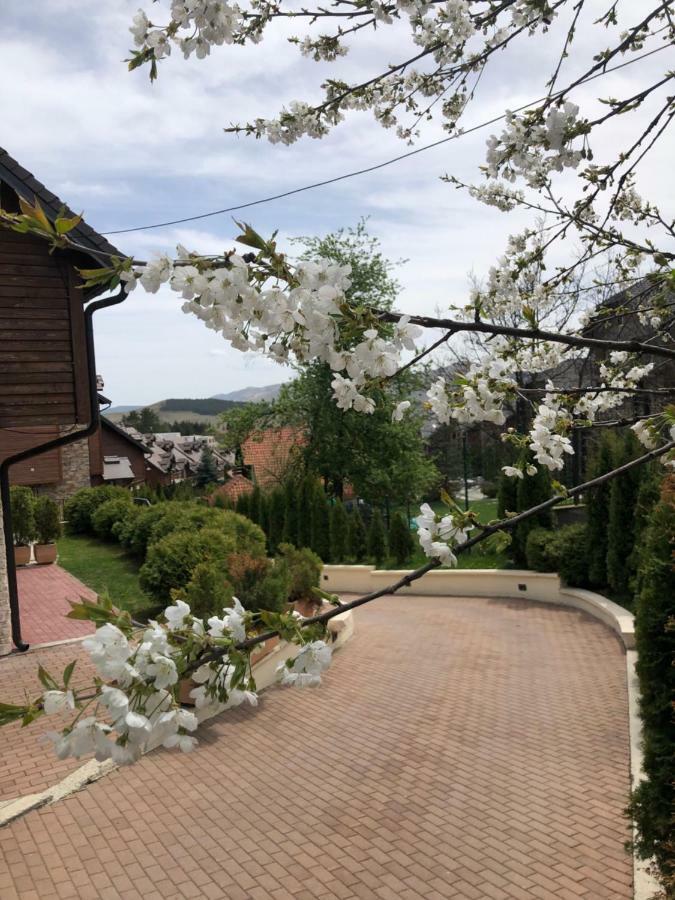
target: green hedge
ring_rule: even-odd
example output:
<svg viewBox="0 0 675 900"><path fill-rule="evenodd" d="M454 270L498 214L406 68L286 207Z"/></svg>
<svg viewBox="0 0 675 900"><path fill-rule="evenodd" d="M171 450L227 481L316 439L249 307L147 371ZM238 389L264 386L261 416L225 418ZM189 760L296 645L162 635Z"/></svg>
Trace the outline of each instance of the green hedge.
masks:
<svg viewBox="0 0 675 900"><path fill-rule="evenodd" d="M82 489L75 493L64 505L64 514L69 532L73 533L94 534L92 518L97 509L104 503L113 499L130 498L129 492L124 488L117 486L104 486Z"/></svg>
<svg viewBox="0 0 675 900"><path fill-rule="evenodd" d="M586 526L579 524L572 524L554 531L542 528L533 529L528 536L526 544L526 560L528 568L543 572L558 572L565 583L570 586L587 587L589 582L589 568L588 545Z"/></svg>
<svg viewBox="0 0 675 900"><path fill-rule="evenodd" d="M104 540L112 540L116 533L116 526L125 524L134 517L138 508L132 502L130 495L107 500L98 507L91 516L91 524L93 532L96 536Z"/></svg>

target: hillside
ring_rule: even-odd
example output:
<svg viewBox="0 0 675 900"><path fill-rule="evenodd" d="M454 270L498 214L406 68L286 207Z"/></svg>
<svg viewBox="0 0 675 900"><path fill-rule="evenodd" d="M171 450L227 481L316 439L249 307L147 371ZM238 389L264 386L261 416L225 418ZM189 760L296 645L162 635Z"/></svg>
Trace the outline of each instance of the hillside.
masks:
<svg viewBox="0 0 675 900"><path fill-rule="evenodd" d="M225 394L220 394L214 395L213 399L226 401L245 402L259 402L265 400L272 400L276 399L283 384L273 384L260 387L248 387Z"/></svg>
<svg viewBox="0 0 675 900"><path fill-rule="evenodd" d="M148 407L154 410L162 420L167 422L188 421L212 424L216 422L219 414L242 404L235 401L213 398L171 398L151 404L135 406L123 405L113 407L105 413L106 417L117 424L128 412Z"/></svg>

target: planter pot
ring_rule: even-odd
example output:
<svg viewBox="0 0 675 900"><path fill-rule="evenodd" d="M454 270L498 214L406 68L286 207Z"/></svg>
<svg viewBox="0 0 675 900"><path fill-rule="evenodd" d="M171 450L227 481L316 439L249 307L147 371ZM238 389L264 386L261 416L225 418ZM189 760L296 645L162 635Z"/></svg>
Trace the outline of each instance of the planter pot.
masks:
<svg viewBox="0 0 675 900"><path fill-rule="evenodd" d="M31 559L31 547L28 545L15 545L14 550L15 566L25 566L29 564Z"/></svg>
<svg viewBox="0 0 675 900"><path fill-rule="evenodd" d="M34 545L34 551L35 561L39 564L51 564L55 562L57 557L57 545L54 543L49 543L47 544L38 544Z"/></svg>

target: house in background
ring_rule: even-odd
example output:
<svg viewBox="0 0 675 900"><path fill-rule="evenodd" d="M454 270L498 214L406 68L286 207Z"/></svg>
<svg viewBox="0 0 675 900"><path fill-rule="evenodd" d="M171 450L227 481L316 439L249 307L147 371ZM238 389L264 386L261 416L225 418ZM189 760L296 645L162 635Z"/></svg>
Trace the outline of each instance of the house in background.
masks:
<svg viewBox="0 0 675 900"><path fill-rule="evenodd" d="M21 638L9 508L9 482L13 459L15 472L29 481L40 476L32 454L44 448L42 466L50 472L49 479L59 479L73 489L90 482L88 436L96 431L99 415L91 319L96 310L123 301L125 292L90 303L104 288L82 289L77 269L104 266L112 255L124 255L83 221L70 232L79 249L50 251L46 242L38 237L0 228L0 446L5 447L0 469L3 527L0 533L0 654L10 652L12 640L19 649L27 649ZM38 202L47 217L53 220L61 214L72 217L74 213L5 151L0 148L0 207L7 212L19 212L21 198L32 204Z"/></svg>
<svg viewBox="0 0 675 900"><path fill-rule="evenodd" d="M118 430L124 433L146 449L144 482L151 487L161 487L195 479L202 459L203 452L207 448L211 451L219 480L225 477L234 463L234 454L223 453L219 448L216 439L209 435L183 435L177 432L142 434L130 426L116 426Z"/></svg>

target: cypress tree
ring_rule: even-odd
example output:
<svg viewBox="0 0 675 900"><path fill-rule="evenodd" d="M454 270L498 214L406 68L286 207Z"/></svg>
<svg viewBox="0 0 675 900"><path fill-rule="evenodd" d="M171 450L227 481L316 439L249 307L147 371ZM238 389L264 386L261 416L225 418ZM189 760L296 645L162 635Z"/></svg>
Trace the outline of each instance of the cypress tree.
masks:
<svg viewBox="0 0 675 900"><path fill-rule="evenodd" d="M298 533L298 547L306 547L311 548L312 542L312 518L315 495L316 484L315 479L309 476L305 476L302 480L299 490Z"/></svg>
<svg viewBox="0 0 675 900"><path fill-rule="evenodd" d="M283 488L277 487L272 492L269 498L268 507L268 516L267 533L269 550L272 555L276 554L279 544L283 541L285 513L285 494Z"/></svg>
<svg viewBox="0 0 675 900"><path fill-rule="evenodd" d="M515 478L507 477L502 471L499 477L497 500L497 515L499 519L505 518L507 512L515 512L517 508L517 484Z"/></svg>
<svg viewBox="0 0 675 900"><path fill-rule="evenodd" d="M548 499L552 496L551 478L548 470L543 465L537 464L528 455L527 464L535 464L538 472L533 476L525 475L523 479L517 479L516 498L516 509L518 513L529 509ZM517 525L513 531L512 550L514 561L517 565L526 565L526 545L528 534L537 527L551 528L552 518L550 508L529 518Z"/></svg>
<svg viewBox="0 0 675 900"><path fill-rule="evenodd" d="M256 484L249 497L249 518L256 524L263 525L264 523L262 503L263 504L261 488Z"/></svg>
<svg viewBox="0 0 675 900"><path fill-rule="evenodd" d="M365 526L360 512L357 507L351 513L349 517L348 538L347 552L349 559L355 562L363 562L367 554L367 538Z"/></svg>
<svg viewBox="0 0 675 900"><path fill-rule="evenodd" d="M325 492L321 483L315 485L312 503L311 528L311 548L325 563L330 557L330 506Z"/></svg>
<svg viewBox="0 0 675 900"><path fill-rule="evenodd" d="M297 547L299 534L298 523L298 490L296 482L292 479L287 479L284 489L285 509L284 516L283 541Z"/></svg>
<svg viewBox="0 0 675 900"><path fill-rule="evenodd" d="M607 584L607 549L610 491L612 485L608 482L589 491L586 498L587 512L587 530L589 561L589 581L591 586L602 587ZM587 480L607 473L612 469L615 446L614 436L605 431L595 455L591 460L587 474Z"/></svg>
<svg viewBox="0 0 675 900"><path fill-rule="evenodd" d="M673 717L672 702L675 691L675 667L671 664L675 653L675 569L673 565L673 541L675 537L675 496L664 493L664 499L654 508L642 542L636 599L635 633L638 655L636 668L640 686L640 710L643 726L644 768L646 777L633 794L631 811L638 830L637 848L642 858L655 857L665 883L675 877L675 856L672 843L672 818L675 801L675 721Z"/></svg>
<svg viewBox="0 0 675 900"><path fill-rule="evenodd" d="M331 562L338 563L345 562L347 555L348 517L342 501L337 500L331 509L330 518L330 552Z"/></svg>
<svg viewBox="0 0 675 900"><path fill-rule="evenodd" d="M411 557L414 551L414 541L409 528L400 513L397 512L392 515L389 531L389 552L397 564L402 565Z"/></svg>
<svg viewBox="0 0 675 900"><path fill-rule="evenodd" d="M250 515L250 511L251 507L250 502L250 494L241 494L237 499L235 507L235 511L240 514L248 518Z"/></svg>
<svg viewBox="0 0 675 900"><path fill-rule="evenodd" d="M631 558L635 537L635 512L641 477L640 466L612 480L610 486L609 515L607 545L607 581L617 601L625 605L630 605L633 600L630 585L632 573ZM617 444L617 448L613 464L614 469L636 456L635 440L631 434L626 434Z"/></svg>
<svg viewBox="0 0 675 900"><path fill-rule="evenodd" d="M387 546L386 533L383 519L379 510L375 510L372 515L368 530L367 539L367 546L368 554L378 565L384 560L387 554Z"/></svg>

